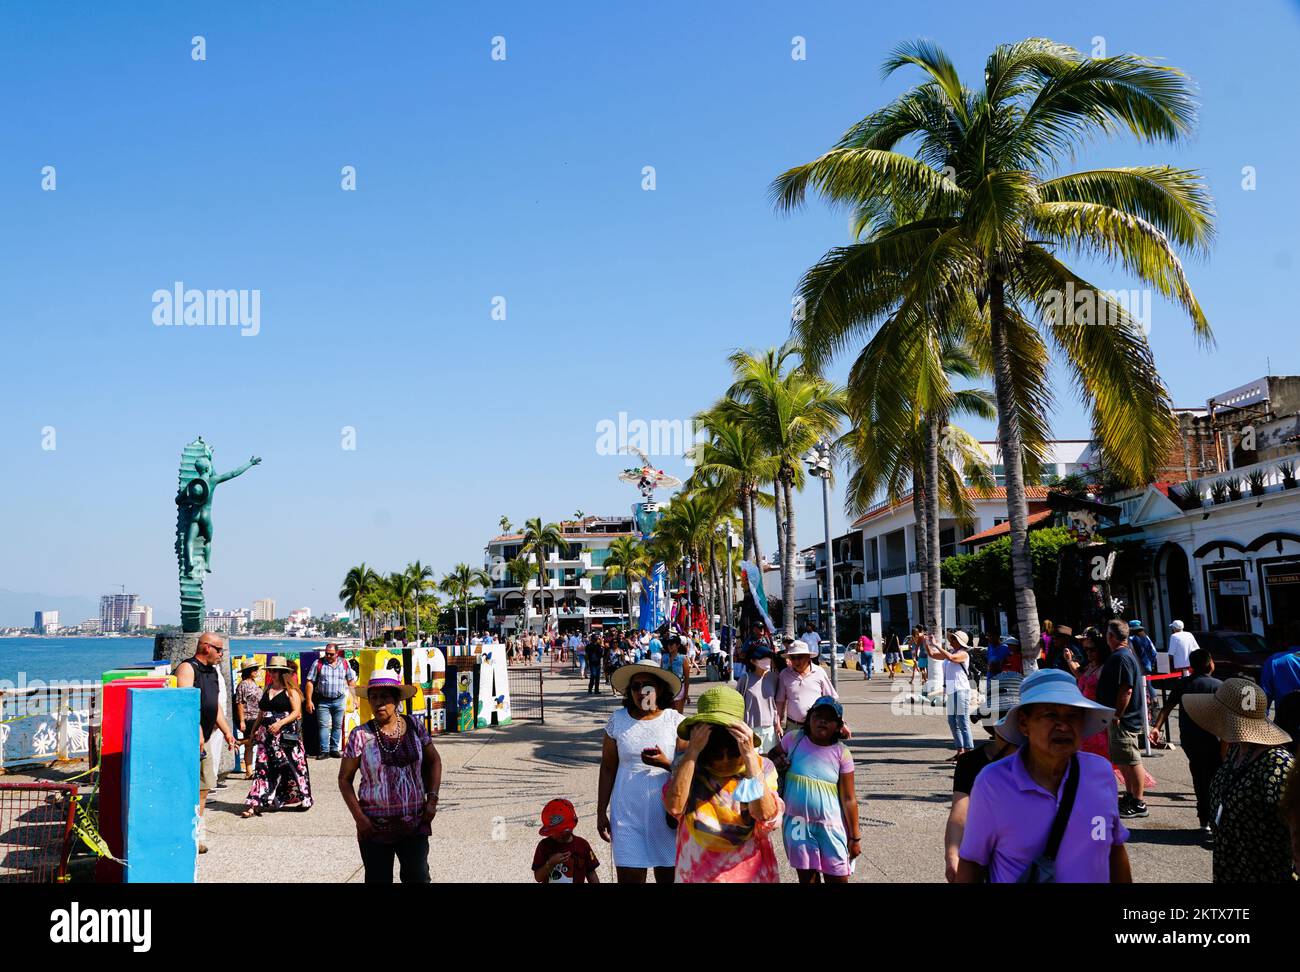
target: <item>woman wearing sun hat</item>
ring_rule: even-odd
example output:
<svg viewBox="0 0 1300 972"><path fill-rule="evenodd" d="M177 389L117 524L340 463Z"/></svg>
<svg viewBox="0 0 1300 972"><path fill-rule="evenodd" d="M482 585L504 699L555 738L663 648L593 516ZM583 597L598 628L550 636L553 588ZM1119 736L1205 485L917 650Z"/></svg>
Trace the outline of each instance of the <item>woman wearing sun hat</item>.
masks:
<svg viewBox="0 0 1300 972"><path fill-rule="evenodd" d="M302 696L290 665L284 656L273 656L264 667L268 682L259 704L259 724L253 734L258 747L253 778L242 817L248 818L266 811L287 810L306 810L312 806L311 787L301 732Z"/></svg>
<svg viewBox="0 0 1300 972"><path fill-rule="evenodd" d="M365 883L392 883L394 857L399 861L401 883L429 883L428 840L437 808L441 777L441 759L424 725L399 711L400 703L414 696L417 687L403 684L397 672L387 669L374 671L363 689L374 715L368 722L349 732L338 777L341 794L356 823L358 843L365 871ZM358 769L362 775L359 790L353 788Z"/></svg>
<svg viewBox="0 0 1300 972"><path fill-rule="evenodd" d="M597 804L597 830L602 839L610 843L618 883L645 883L648 868L654 870L656 883L673 883L676 857L675 835L661 808L659 799L676 751L684 746L676 732L684 717L673 706L673 699L681 689L681 680L671 671L653 664L636 663L619 667L611 677L611 687L623 697L623 706L610 715L603 737Z"/></svg>
<svg viewBox="0 0 1300 972"><path fill-rule="evenodd" d="M678 822L676 840L676 878L681 883L777 883L780 874L770 834L780 825L782 804L777 792L777 771L771 760L758 753L759 737L744 721L744 699L730 686L716 685L701 693L695 714L683 720L676 731L687 743L663 792L663 809Z"/></svg>
<svg viewBox="0 0 1300 972"><path fill-rule="evenodd" d="M1260 686L1245 678L1229 678L1212 694L1186 695L1181 701L1188 718L1229 746L1222 763L1210 784L1210 804L1214 827L1213 880L1217 883L1290 883L1297 879L1290 835L1279 811L1287 778L1294 769L1295 758L1286 748L1292 737L1267 718L1268 699Z"/></svg>
<svg viewBox="0 0 1300 972"><path fill-rule="evenodd" d="M978 774L971 789L956 876L957 883L1130 883L1131 873L1125 847L1129 835L1120 819L1114 776L1107 758L1080 750L1083 739L1104 729L1114 717L1114 710L1084 698L1071 674L1057 669L1039 669L1023 681L1020 702L1009 710L996 731L1008 742L1020 747L1018 755L989 764Z"/></svg>
<svg viewBox="0 0 1300 972"><path fill-rule="evenodd" d="M948 648L941 647L933 635L923 635L924 645L920 650L925 650L934 660L941 660L947 715L956 753L947 761L955 762L963 754L974 748L969 716L971 693L969 677L969 636L963 629L954 629L949 631L947 636Z"/></svg>

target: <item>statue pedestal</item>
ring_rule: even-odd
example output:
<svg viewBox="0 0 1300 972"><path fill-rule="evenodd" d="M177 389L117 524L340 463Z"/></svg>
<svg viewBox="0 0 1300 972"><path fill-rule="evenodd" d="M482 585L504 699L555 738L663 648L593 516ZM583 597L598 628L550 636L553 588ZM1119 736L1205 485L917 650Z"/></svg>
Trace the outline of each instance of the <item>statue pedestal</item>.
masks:
<svg viewBox="0 0 1300 972"><path fill-rule="evenodd" d="M155 640L153 657L155 661L166 661L170 669L174 669L178 663L193 656L196 650L200 632L191 633L160 633L155 636Z"/></svg>

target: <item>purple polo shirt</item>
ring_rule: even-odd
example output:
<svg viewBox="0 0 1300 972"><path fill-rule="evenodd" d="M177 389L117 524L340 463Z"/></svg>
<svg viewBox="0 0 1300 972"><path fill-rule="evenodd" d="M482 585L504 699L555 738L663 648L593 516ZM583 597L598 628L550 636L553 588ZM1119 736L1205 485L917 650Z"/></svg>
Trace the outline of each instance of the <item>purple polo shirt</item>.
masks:
<svg viewBox="0 0 1300 972"><path fill-rule="evenodd" d="M1043 850L1070 771L1062 779L1059 794L1053 795L1033 781L1025 768L1023 753L992 763L980 772L971 791L966 826L959 853L960 858L988 867L991 883L1014 883ZM1115 778L1109 760L1091 753L1079 752L1080 781L1072 812L1055 862L1057 883L1109 883L1109 852L1113 845L1126 843L1129 833L1119 820Z"/></svg>

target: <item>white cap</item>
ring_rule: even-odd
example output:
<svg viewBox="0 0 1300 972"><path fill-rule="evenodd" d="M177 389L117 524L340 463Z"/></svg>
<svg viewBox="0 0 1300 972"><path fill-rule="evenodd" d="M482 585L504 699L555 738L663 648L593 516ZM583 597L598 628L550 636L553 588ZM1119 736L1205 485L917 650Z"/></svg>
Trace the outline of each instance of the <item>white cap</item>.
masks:
<svg viewBox="0 0 1300 972"><path fill-rule="evenodd" d="M1170 627L1173 631L1178 632L1184 630L1184 624L1182 620L1176 620L1171 623Z"/></svg>

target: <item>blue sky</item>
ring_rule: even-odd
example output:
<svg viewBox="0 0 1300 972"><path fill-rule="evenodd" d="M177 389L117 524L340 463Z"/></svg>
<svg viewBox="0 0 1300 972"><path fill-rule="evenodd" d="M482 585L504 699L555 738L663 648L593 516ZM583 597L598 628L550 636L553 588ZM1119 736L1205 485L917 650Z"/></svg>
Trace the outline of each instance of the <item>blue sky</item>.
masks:
<svg viewBox="0 0 1300 972"><path fill-rule="evenodd" d="M265 463L217 492L209 606L234 607L271 595L282 607L332 608L345 569L361 560L387 571L418 557L442 570L461 560L477 563L498 519L626 510L635 494L614 478L625 463L594 448L602 418L685 419L722 391L728 350L779 343L786 335L791 293L802 270L845 236L845 218L816 204L789 219L773 214L765 192L774 175L823 151L849 125L913 81L905 71L882 82L878 65L899 41L928 36L945 46L971 84L994 44L1040 34L1089 50L1100 35L1109 53L1136 51L1184 68L1200 86L1199 134L1184 146L1141 148L1126 140L1098 145L1079 165L1163 160L1203 171L1217 202L1219 239L1209 260L1189 260L1191 279L1220 339L1212 354L1194 346L1187 323L1168 305L1155 305L1151 343L1177 404L1192 404L1265 373L1297 373L1295 301L1298 130L1290 123L1300 19L1294 4L1262 2L1230 13L1211 3L998 4L716 3L537 5L324 4L33 5L6 8L0 44L0 89L6 93L0 165L0 264L5 270L0 428L0 589L94 595L127 584L166 620L176 618L173 480L182 445L202 433L224 470L256 452ZM180 280L194 288L261 290L260 334L244 338L235 328L155 328L150 295ZM1087 434L1083 409L1064 383L1055 428L1063 438ZM820 538L820 498L811 490L799 501L801 543ZM342 166L356 166L357 192L340 190ZM56 166L57 191L41 191L41 169ZM807 61L790 59L793 36L806 37ZM192 36L205 37L207 60L191 60ZM506 297L506 321L491 320L493 297ZM1094 279L1115 288L1132 283L1106 270ZM656 167L656 191L641 190L645 165ZM1256 167L1256 191L1240 187L1245 165ZM356 429L356 450L339 447L344 426ZM506 38L506 61L489 56L496 35ZM54 427L57 448L42 449L43 428Z"/></svg>

